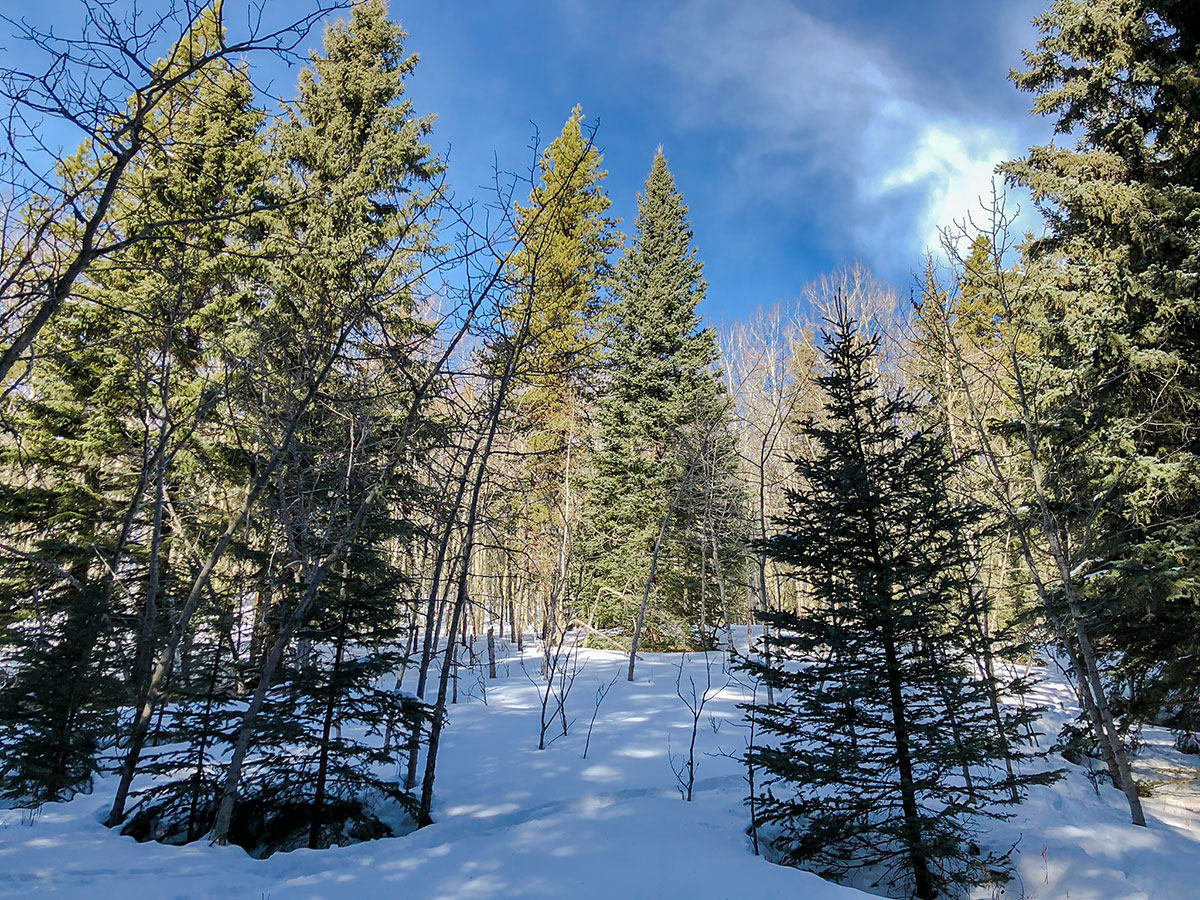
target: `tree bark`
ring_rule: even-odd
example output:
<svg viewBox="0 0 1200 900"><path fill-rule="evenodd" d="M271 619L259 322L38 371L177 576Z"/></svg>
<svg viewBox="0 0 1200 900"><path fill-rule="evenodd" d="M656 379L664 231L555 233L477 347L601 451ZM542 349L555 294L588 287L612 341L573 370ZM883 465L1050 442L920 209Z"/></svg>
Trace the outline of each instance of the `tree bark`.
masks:
<svg viewBox="0 0 1200 900"><path fill-rule="evenodd" d="M719 548L715 532L710 533L712 547L714 568L717 579L720 600L726 628L726 634L727 650L731 660L736 654L732 628L732 620L729 613L722 566L720 561Z"/></svg>
<svg viewBox="0 0 1200 900"><path fill-rule="evenodd" d="M934 900L936 895L931 880L926 852L924 847L916 794L912 760L898 659L894 641L890 635L885 637L884 644L889 694L893 723L893 734L897 755L897 764L910 863L913 869L916 897L920 900Z"/></svg>
<svg viewBox="0 0 1200 900"><path fill-rule="evenodd" d="M693 454L687 473L680 483L663 519L653 547L650 569L645 585L642 600L640 605L630 651L627 675L627 680L633 682L635 674L635 662L650 596L655 580L659 557L666 534L669 529L670 521L699 460L699 452Z"/></svg>
<svg viewBox="0 0 1200 900"><path fill-rule="evenodd" d="M327 785L330 740L336 704L337 681L341 671L345 646L346 632L345 612L343 608L343 618L337 635L333 665L329 675L329 684L322 725L322 736L308 845L310 849L319 849L323 810ZM342 589L343 599L345 595L345 587L343 583Z"/></svg>

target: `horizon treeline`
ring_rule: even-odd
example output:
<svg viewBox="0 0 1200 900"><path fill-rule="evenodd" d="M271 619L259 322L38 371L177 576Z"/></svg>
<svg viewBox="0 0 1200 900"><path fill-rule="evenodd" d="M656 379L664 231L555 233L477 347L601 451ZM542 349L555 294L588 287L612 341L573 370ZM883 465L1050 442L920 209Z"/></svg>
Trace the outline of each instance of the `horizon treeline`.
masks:
<svg viewBox="0 0 1200 900"><path fill-rule="evenodd" d="M1058 0L1036 22L1042 37L1013 79L1063 138L998 167L1004 187L1029 192L1045 224L1038 235L1018 233L999 186L970 225L949 226L907 295L851 263L717 331L703 322L703 245L662 147L651 157L632 223L613 220L599 138L578 105L524 176L498 174L491 197L466 203L452 191L454 172L434 150L434 110L414 110L404 86L419 62L382 0L324 6L293 22L229 39L222 5L179 0L160 16L123 19L98 2L80 40L26 30L22 37L57 60L44 74L0 71L8 105L0 251L0 797L32 809L102 783L114 792L107 823L143 840L236 842L257 854L389 835L397 808L417 826L432 822L438 742L465 680L484 692L497 641L539 651L543 745L569 722L565 709L577 647L627 652L632 681L639 650L734 650L733 625L762 626L743 669L764 691L746 711L760 737L749 749L751 816L783 859L840 877L856 866L885 865L922 897L982 879L960 826L935 813L948 804L966 817L1018 801L1029 784L1029 715L1006 712L1005 698L1024 692L1035 653L1050 646L1068 672L1084 713L1055 746L1071 760L1094 755L1145 824L1128 761L1142 723L1165 724L1196 744L1200 579L1200 33L1186 3ZM258 59L303 61L292 95L274 106L254 81ZM47 118L82 129L78 151L49 161L39 135ZM875 798L873 809L833 806L816 784Z"/></svg>

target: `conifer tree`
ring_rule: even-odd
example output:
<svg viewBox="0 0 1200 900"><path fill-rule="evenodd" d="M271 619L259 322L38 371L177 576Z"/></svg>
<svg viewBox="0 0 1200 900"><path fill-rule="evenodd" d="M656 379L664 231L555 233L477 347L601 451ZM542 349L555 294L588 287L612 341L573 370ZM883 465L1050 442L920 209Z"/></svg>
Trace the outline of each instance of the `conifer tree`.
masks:
<svg viewBox="0 0 1200 900"><path fill-rule="evenodd" d="M1028 313L1037 318L1042 364L1037 402L1046 424L1046 489L1052 497L1059 542L1075 555L1062 579L1064 591L1077 595L1077 613L1087 619L1102 652L1117 660L1116 702L1151 717L1185 699L1187 715L1194 714L1200 578L1200 358L1200 299L1194 281L1200 262L1200 170L1196 136L1200 121L1200 26L1193 3L1117 0L1101 3L1059 0L1035 20L1042 37L1013 78L1019 88L1035 94L1033 111L1053 118L1057 134L1075 136L1074 146L1043 145L1001 168L1010 180L1029 189L1048 224L1048 233L1028 246L1029 259L1039 265L1036 299ZM1180 726L1196 728L1186 714Z"/></svg>
<svg viewBox="0 0 1200 900"><path fill-rule="evenodd" d="M516 227L520 242L509 263L509 275L515 287L517 301L512 310L529 310L528 336L509 402L525 453L520 466L528 483L522 516L531 532L525 551L536 564L549 607L544 620L547 628L556 628L571 566L571 539L580 504L573 498L572 473L580 468L580 450L586 450L586 411L593 395L598 351L596 325L605 300L604 286L610 272L609 256L622 243L615 221L608 214L611 202L604 190L603 156L583 127L584 114L577 104L558 135L545 150L539 162L540 177L526 203L516 205ZM547 631L543 637L553 643L555 637Z"/></svg>
<svg viewBox="0 0 1200 900"><path fill-rule="evenodd" d="M584 114L577 104L564 125L561 133L545 150L539 163L540 177L526 204L516 206L516 225L521 242L510 261L511 278L520 291L533 294L533 315L529 326L530 338L523 374L529 416L544 429L563 432L572 398L580 390L579 377L597 357L593 329L603 300L602 288L610 270L609 255L620 246L621 237L608 213L611 202L604 190L603 156L583 129Z"/></svg>
<svg viewBox="0 0 1200 900"><path fill-rule="evenodd" d="M7 539L58 559L57 568L35 567L11 581L17 609L31 590L47 602L21 630L34 641L0 701L1 714L14 730L2 769L13 799L38 803L81 784L92 769L87 751L97 738L86 723L104 719L104 706L133 701L145 685L153 641L163 622L163 597L171 590L172 526L163 510L185 477L199 495L221 432L210 421L230 335L244 330L248 293L238 287L254 267L253 236L258 229L267 174L261 130L262 118L245 72L221 60L181 83L148 119L159 139L129 165L125 190L112 202L111 215L124 235L140 235L124 252L98 260L33 344L43 359L16 411L25 446L5 446L15 453L4 514ZM176 57L176 64L210 51L220 42L218 14L211 8L197 18ZM91 167L82 154L62 164L65 179L87 178ZM194 523L197 513L185 500L174 504L175 513Z"/></svg>
<svg viewBox="0 0 1200 900"><path fill-rule="evenodd" d="M255 302L238 307L245 327L234 345L230 429L237 429L237 449L215 457L252 480L269 455L275 469L256 514L195 611L177 615L167 648L180 647L178 674L156 663L152 700L179 703L168 727L186 765L140 800L131 832L168 840L190 840L214 828L214 837L264 849L303 842L324 845L349 819L367 823L364 796L377 786L378 752L357 740L340 741L326 726L336 712L348 726L373 728L376 720L401 720L419 731L422 715L364 684L396 661L392 640L405 617L397 605L395 573L381 574L377 565L409 531L407 518L388 505L412 485L393 473L397 427L412 399L413 380L424 368L412 354L430 329L412 314L418 255L433 251L431 208L439 194L427 186L443 169L424 141L432 118L415 116L403 86L417 59L403 52L404 31L388 19L383 1L370 0L326 30L324 55L316 54L301 74L299 96L273 133L270 175L257 180L277 201L258 232L269 262L233 285L252 294ZM120 824L149 726L150 703L141 704L109 824ZM343 538L360 569L324 585L322 559ZM327 634L342 634L343 654L331 668L314 662L313 645ZM254 596L249 653L235 647L232 620L243 616L248 594ZM220 642L228 634L224 664L207 651L191 666L187 647ZM214 690L227 695L256 685L250 706L211 703ZM173 758L153 752L146 768L168 773ZM279 779L313 788L298 795L278 791ZM247 786L235 821L233 798L244 775ZM263 748L263 757L242 768L251 745ZM369 494L374 502L365 521L354 518ZM376 633L380 641L368 658L357 658ZM293 778L289 767L314 774L313 782ZM295 731L303 721L314 733ZM228 530L224 514L214 524Z"/></svg>
<svg viewBox="0 0 1200 900"><path fill-rule="evenodd" d="M397 658L389 651L352 661L374 628L384 642L397 636L402 619L393 590L374 564L410 526L397 503L413 486L392 460L414 423L405 420L419 363L411 350L427 329L412 314L420 257L435 251L431 210L440 193L429 185L444 169L426 142L433 117L415 115L404 84L419 60L404 50L405 31L389 18L384 0L369 0L326 28L323 54L314 53L300 76L299 94L275 140L292 173L298 204L284 226L302 252L278 273L275 319L284 334L303 336L278 359L275 376L287 401L306 396L312 372L323 358L335 362L321 399L300 418L294 441L267 505L280 555L290 559L294 581L276 572L275 623L252 678L254 688L240 719L210 835L217 844L243 839L248 818L268 822L285 845L292 839L288 818L300 812L308 845L321 846L354 821L381 833L366 810L372 789L400 799L373 774L379 751L356 740L335 741L328 730L333 721L369 730L395 713L366 684ZM310 649L320 634L332 638L333 655L311 670ZM302 734L295 755L289 749L301 720L315 727L316 734ZM298 796L277 793L281 780L303 785ZM334 546L349 548L336 568L329 568ZM345 571L347 560L361 563L360 573ZM423 716L415 714L404 719L417 730ZM259 760L254 748L275 748ZM309 793L307 773L316 780Z"/></svg>
<svg viewBox="0 0 1200 900"><path fill-rule="evenodd" d="M1006 774L1001 758L1005 746L1019 747L1017 728L1030 722L1032 710L995 720L984 683L974 677L969 652L971 636L964 612L972 604L962 557L962 534L974 511L952 503L946 486L952 470L941 435L918 425L916 404L902 393L884 393L878 369L879 335L864 332L841 304L823 340L827 371L816 380L825 395L824 416L803 426L816 453L794 459L799 486L787 492L789 513L777 520L780 531L759 547L811 586L813 605L794 613L777 611L764 615L773 628L771 653L787 664L767 666L749 658L742 665L775 687L775 702L751 708L763 739L749 750L750 762L762 772L761 793L753 799L757 824L764 825L784 860L838 878L866 868L872 878L903 881L923 900L956 886L995 879L1000 859L977 848L972 832L978 818L1005 818L1004 808L1033 777Z"/></svg>
<svg viewBox="0 0 1200 900"><path fill-rule="evenodd" d="M597 410L598 447L589 486L591 554L597 561L599 583L610 589L601 611L601 622L628 624L631 608L629 602L613 602L644 580L659 528L689 470L694 470L689 456L706 437L695 430L720 429L725 424L714 420L726 406L718 402L722 387L712 366L718 356L714 331L701 327L697 309L706 288L685 205L660 147L638 201L637 227L630 247L613 274L615 297L607 362L609 373Z"/></svg>

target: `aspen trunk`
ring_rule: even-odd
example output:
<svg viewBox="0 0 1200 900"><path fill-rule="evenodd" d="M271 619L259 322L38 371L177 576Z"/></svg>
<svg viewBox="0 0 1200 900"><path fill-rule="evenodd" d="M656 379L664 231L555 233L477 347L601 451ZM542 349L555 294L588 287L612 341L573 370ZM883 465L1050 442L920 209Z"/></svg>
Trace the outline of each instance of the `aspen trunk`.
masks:
<svg viewBox="0 0 1200 900"><path fill-rule="evenodd" d="M710 533L712 547L714 568L717 579L720 600L726 628L727 651L731 659L736 655L732 627L732 620L730 616L727 601L723 571L720 561L719 548L715 532Z"/></svg>

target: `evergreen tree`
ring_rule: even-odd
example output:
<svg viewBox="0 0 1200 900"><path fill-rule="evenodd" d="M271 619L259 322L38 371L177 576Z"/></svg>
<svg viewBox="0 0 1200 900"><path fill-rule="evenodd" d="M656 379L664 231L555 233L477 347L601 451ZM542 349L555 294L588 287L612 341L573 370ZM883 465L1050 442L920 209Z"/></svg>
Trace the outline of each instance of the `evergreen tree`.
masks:
<svg viewBox="0 0 1200 900"><path fill-rule="evenodd" d="M3 746L5 791L15 800L36 803L82 785L94 769L95 727L110 728L112 705L133 701L144 686L154 636L162 625L162 598L171 590L171 558L179 559L164 510L167 497L175 497L174 513L194 525L190 498L205 492L212 447L222 430L211 425L223 355L247 308L249 293L236 287L254 267L254 246L266 177L260 113L245 72L223 61L184 81L161 104L148 123L159 138L128 168L126 189L112 203L113 230L140 237L124 251L95 262L34 345L45 362L34 371L27 394L10 398L23 440L4 447L11 455L2 513L7 541L57 563L30 567L29 557L7 571L13 608L24 611L18 633L31 640L0 699L0 715L13 729ZM212 49L221 39L217 13L212 8L199 16L174 57L177 66ZM90 168L82 154L62 164L64 179L87 179ZM30 592L38 605L27 608Z"/></svg>
<svg viewBox="0 0 1200 900"><path fill-rule="evenodd" d="M918 427L916 403L902 394L882 391L878 369L879 334L866 334L841 306L824 340L827 371L816 380L826 396L822 423L811 421L804 427L817 452L794 459L799 486L787 492L789 513L776 521L782 530L759 547L811 586L813 605L794 613L775 611L763 617L777 630L771 637L772 666L748 659L744 667L774 686L776 702L749 707L763 740L749 750L749 762L763 773L762 791L751 800L757 826L768 825L772 843L785 860L837 878L867 868L874 879L904 880L924 900L956 887L995 880L1000 859L977 848L972 831L977 817L1005 818L1003 810L1034 777L1005 775L1001 760L1005 747L1018 747L1017 728L1031 722L1032 710L995 720L990 709L987 684L974 677L969 652L972 637L964 611L971 607L961 537L974 511L952 503L946 486L952 472L943 439L935 431Z"/></svg>
<svg viewBox="0 0 1200 900"><path fill-rule="evenodd" d="M1147 717L1183 702L1181 725L1193 730L1197 725L1195 655L1200 652L1200 427L1200 298L1194 280L1200 264L1200 23L1191 2L1057 0L1035 23L1043 33L1035 49L1025 53L1026 69L1012 74L1017 86L1036 95L1034 112L1053 117L1057 133L1076 136L1074 148L1047 144L1002 167L1009 180L1030 189L1050 228L1027 248L1031 263L1039 264L1035 308L1042 359L1038 404L1046 424L1047 490L1052 493L1062 544L1076 554L1071 577L1101 651L1112 653L1124 685L1113 691L1119 704L1131 702Z"/></svg>
<svg viewBox="0 0 1200 900"><path fill-rule="evenodd" d="M270 264L246 274L236 287L252 289L256 303L241 307L244 323L229 406L236 409L237 451L217 457L246 479L290 430L281 462L253 520L218 574L210 600L188 624L178 669L164 690L171 714L157 742L139 768L160 778L138 801L125 830L139 837L184 843L214 830L229 786L231 747L253 750L237 771L237 802L220 835L258 853L391 833L376 815L379 802L408 801L381 771L384 759L373 737L389 723L421 732L423 708L375 686L385 673L400 666L407 615L398 602L401 579L392 560L411 535L411 476L405 471L380 486L398 440L408 445L413 383L427 365L412 354L430 329L413 315L418 255L433 251L431 207L439 193L426 187L443 169L425 142L432 118L415 116L403 86L417 59L403 52L404 31L388 19L384 2L372 0L326 30L324 55L315 54L300 76L299 95L273 133L270 178L259 178L278 201L260 226ZM351 540L341 571L310 591L311 581L369 493L377 499ZM315 376L324 380L319 403L308 402ZM261 707L248 703L247 685L263 692ZM251 602L253 621L235 627ZM234 632L249 635L248 647L238 647Z"/></svg>
<svg viewBox="0 0 1200 900"><path fill-rule="evenodd" d="M593 395L598 351L595 327L605 300L603 287L611 269L609 257L622 241L616 221L608 216L610 201L602 186L606 173L600 151L584 131L582 109L578 104L540 159L540 178L525 204L516 205L518 244L508 266L515 293L507 314L529 319L510 400L511 428L523 454L518 470L528 486L519 502L525 533L522 550L536 567L541 594L549 599L545 628L556 628L572 565L570 538L578 516L579 501L573 500L571 470L578 471L586 446L586 413ZM552 642L556 638L547 631L543 637Z"/></svg>
<svg viewBox="0 0 1200 900"><path fill-rule="evenodd" d="M557 138L547 147L540 161L540 179L531 192L527 204L516 206L517 230L521 242L510 261L510 276L519 293L531 295L533 311L528 329L530 338L522 369L522 405L534 427L559 435L570 429L579 415L571 407L581 388L580 379L594 363L597 355L593 329L603 301L602 287L610 271L609 255L620 246L621 236L608 213L611 203L603 188L603 156L583 130L584 114L577 104Z"/></svg>
<svg viewBox="0 0 1200 900"><path fill-rule="evenodd" d="M670 598L670 608L657 610L656 620L683 620L701 648L716 648L719 633L727 646L733 635L727 629L742 611L743 592L738 587L745 582L746 548L751 519L729 408L722 402L689 424L680 443L698 460L687 481L670 526L674 538L664 549L665 561L657 577L660 598Z"/></svg>
<svg viewBox="0 0 1200 900"><path fill-rule="evenodd" d="M312 849L394 835L393 821L415 813L415 799L396 782L394 760L382 741L388 726L420 734L428 718L426 706L391 690L386 678L406 664L405 639L410 614L402 602L407 579L398 566L397 549L412 540L412 526L401 511L413 503L412 485L401 479L388 491L388 501L369 516L335 574L325 579L295 633L294 646L275 671L265 705L253 725L250 754L240 782L237 805L227 838L257 856L304 846ZM381 445L395 438L385 428L349 451L345 435L332 426L320 430L320 440L342 444L342 457L326 446L313 455L325 465L308 470L307 499L319 518L302 530L299 556L311 570L327 548L322 537L345 527L338 510L353 509L377 482L383 457ZM272 633L283 632L309 586L306 579L280 584L281 592L264 625ZM204 821L195 833L208 833L216 818L220 783L203 807ZM184 806L176 801L172 811L181 826ZM256 666L248 665L247 676L257 680Z"/></svg>
<svg viewBox="0 0 1200 900"><path fill-rule="evenodd" d="M270 521L267 580L274 590L261 622L263 653L247 673L254 688L240 720L211 832L216 843L232 841L267 851L284 846L325 846L353 832L359 838L392 833L372 811L383 798L407 804L407 796L378 771L385 758L370 736L396 719L419 733L423 708L374 687L379 678L403 659L400 631L409 622L398 604L398 575L388 560L411 536L411 473L388 464L399 442L410 447L415 422L406 420L415 381L426 365L412 353L429 330L413 313L421 257L436 253L432 207L440 193L429 186L445 168L426 143L433 117L415 115L404 84L419 60L404 50L405 33L380 0L369 0L326 29L323 49L301 73L298 97L275 137L278 152L287 162L296 205L283 211L284 245L300 248L296 258L284 260L272 284L276 299L269 320L286 337L270 375L284 401L258 410L270 420L291 416L288 405L307 395L312 374L325 359L334 362L319 403L306 408L263 514ZM324 560L341 539L350 549L332 572ZM375 498L365 519L355 519L369 495Z"/></svg>
<svg viewBox="0 0 1200 900"><path fill-rule="evenodd" d="M656 154L643 193L639 194L635 236L614 274L615 303L608 356L609 377L597 408L598 446L589 485L591 557L596 559L598 584L609 589L601 609L601 622L627 625L631 611L630 602L618 600L644 581L659 528L689 470L707 430L727 426L716 418L728 413L719 401L722 389L713 365L718 355L714 331L701 327L696 308L707 290L683 199L660 147ZM684 503L682 508L703 506L699 503Z"/></svg>

